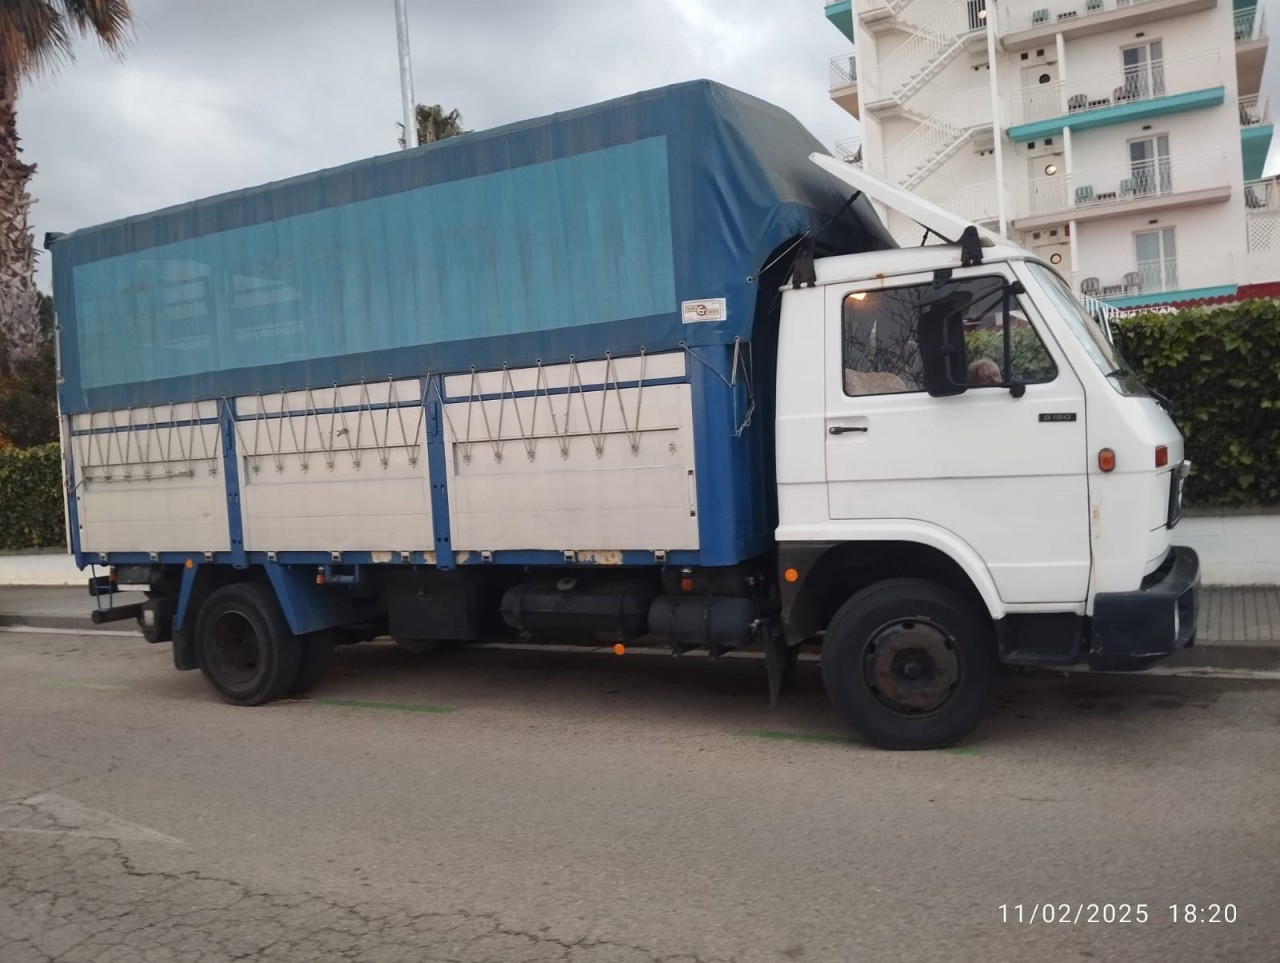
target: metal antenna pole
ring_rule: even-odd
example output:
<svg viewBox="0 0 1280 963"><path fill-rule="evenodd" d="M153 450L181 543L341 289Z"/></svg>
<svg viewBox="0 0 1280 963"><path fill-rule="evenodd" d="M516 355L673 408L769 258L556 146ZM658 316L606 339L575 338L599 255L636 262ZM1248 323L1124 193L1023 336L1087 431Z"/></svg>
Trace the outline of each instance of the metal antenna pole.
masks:
<svg viewBox="0 0 1280 963"><path fill-rule="evenodd" d="M408 24L405 0L395 0L396 22L398 43L400 80L403 105L404 141L406 149L418 146L409 40Z"/></svg>

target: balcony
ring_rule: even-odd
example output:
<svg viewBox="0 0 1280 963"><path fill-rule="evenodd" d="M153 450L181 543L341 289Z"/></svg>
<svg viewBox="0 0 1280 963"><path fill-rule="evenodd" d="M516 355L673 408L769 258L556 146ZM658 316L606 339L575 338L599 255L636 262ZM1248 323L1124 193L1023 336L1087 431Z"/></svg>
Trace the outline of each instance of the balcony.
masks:
<svg viewBox="0 0 1280 963"><path fill-rule="evenodd" d="M1265 10L1259 7L1246 7L1236 11L1234 18L1234 29L1236 53L1238 86L1240 95L1259 93L1269 42L1266 29Z"/></svg>
<svg viewBox="0 0 1280 963"><path fill-rule="evenodd" d="M1267 101L1258 94L1239 98L1239 110L1241 134L1244 180L1255 180L1261 177L1273 136L1273 126L1269 112Z"/></svg>
<svg viewBox="0 0 1280 963"><path fill-rule="evenodd" d="M1217 0L1015 0L1000 7L998 25L1004 50L1015 52L1052 44L1054 35L1062 32L1065 38L1072 39L1112 30L1127 29L1148 22L1215 7Z"/></svg>
<svg viewBox="0 0 1280 963"><path fill-rule="evenodd" d="M824 11L827 18L850 42L854 42L854 35L852 15L852 5L851 0L824 0Z"/></svg>
<svg viewBox="0 0 1280 963"><path fill-rule="evenodd" d="M1234 35L1237 43L1245 43L1266 38L1265 27L1265 9L1259 9L1256 5L1239 9L1234 14Z"/></svg>
<svg viewBox="0 0 1280 963"><path fill-rule="evenodd" d="M1034 229L1060 223L1066 220L1087 221L1160 209L1227 201L1230 196L1229 165L1225 148L1208 151L1093 168L1070 173L1034 178L1029 182L1027 194L1014 218L1014 227L1020 230Z"/></svg>
<svg viewBox="0 0 1280 963"><path fill-rule="evenodd" d="M1099 277L1085 277L1080 283L1080 291L1083 297L1103 299L1114 308L1126 308L1235 293L1237 281L1235 261L1229 255L1204 258L1185 258L1169 257L1150 260L1136 260L1131 270L1115 272Z"/></svg>
<svg viewBox="0 0 1280 963"><path fill-rule="evenodd" d="M1065 80L1022 88L1018 102L1012 105L1012 115L1022 119L1006 131L1012 141L1022 142L1054 135L1068 126L1077 131L1220 105L1225 101L1225 90L1222 84L1223 55L1215 50L1185 57L1154 61L1135 69L1121 67L1098 73L1069 77Z"/></svg>
<svg viewBox="0 0 1280 963"><path fill-rule="evenodd" d="M844 54L833 58L829 63L829 91L831 99L839 106L854 117L860 117L859 91L857 81L856 56L852 54Z"/></svg>
<svg viewBox="0 0 1280 963"><path fill-rule="evenodd" d="M863 161L862 142L862 135L854 135L836 142L834 146L833 156L844 162L861 166Z"/></svg>

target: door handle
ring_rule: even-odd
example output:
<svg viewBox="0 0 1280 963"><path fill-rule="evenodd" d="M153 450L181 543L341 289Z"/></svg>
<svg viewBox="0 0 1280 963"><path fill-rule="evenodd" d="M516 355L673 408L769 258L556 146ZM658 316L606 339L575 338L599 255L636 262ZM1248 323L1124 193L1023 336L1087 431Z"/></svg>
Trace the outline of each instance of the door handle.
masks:
<svg viewBox="0 0 1280 963"><path fill-rule="evenodd" d="M839 435L848 432L866 432L870 429L866 426L831 426L828 430L831 435Z"/></svg>

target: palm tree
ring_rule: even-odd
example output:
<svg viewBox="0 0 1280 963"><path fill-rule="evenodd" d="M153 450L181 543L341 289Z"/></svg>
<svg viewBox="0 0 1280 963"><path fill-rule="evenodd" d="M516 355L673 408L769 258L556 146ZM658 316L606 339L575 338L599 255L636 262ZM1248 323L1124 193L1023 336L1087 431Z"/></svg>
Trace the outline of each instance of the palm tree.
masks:
<svg viewBox="0 0 1280 963"><path fill-rule="evenodd" d="M132 17L129 0L0 0L0 354L10 366L36 355L40 332L34 276L35 248L27 218L31 202L27 186L36 167L21 161L16 121L17 96L21 83L36 72L55 68L71 59L74 35L94 35L109 52L119 52L127 40Z"/></svg>
<svg viewBox="0 0 1280 963"><path fill-rule="evenodd" d="M428 143L463 134L461 113L455 108L446 114L440 104L428 106L418 103L415 108L415 114L419 145Z"/></svg>

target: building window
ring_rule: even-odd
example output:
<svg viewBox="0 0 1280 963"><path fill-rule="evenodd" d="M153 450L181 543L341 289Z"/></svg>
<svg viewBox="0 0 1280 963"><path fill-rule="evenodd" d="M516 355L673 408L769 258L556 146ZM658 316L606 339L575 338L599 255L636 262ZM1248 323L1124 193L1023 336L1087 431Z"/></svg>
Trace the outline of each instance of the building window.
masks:
<svg viewBox="0 0 1280 963"><path fill-rule="evenodd" d="M1114 92L1117 102L1163 96L1165 87L1162 41L1157 40L1121 49L1124 75L1124 84Z"/></svg>
<svg viewBox="0 0 1280 963"><path fill-rule="evenodd" d="M1168 135L1159 135L1129 142L1130 168L1130 177L1127 183L1122 184L1122 194L1143 195L1171 192L1172 188Z"/></svg>
<svg viewBox="0 0 1280 963"><path fill-rule="evenodd" d="M1174 290L1179 287L1176 256L1175 228L1169 227L1161 229L1136 233L1134 239L1136 277L1125 277L1126 293L1156 292ZM1135 286L1137 290L1129 290Z"/></svg>

